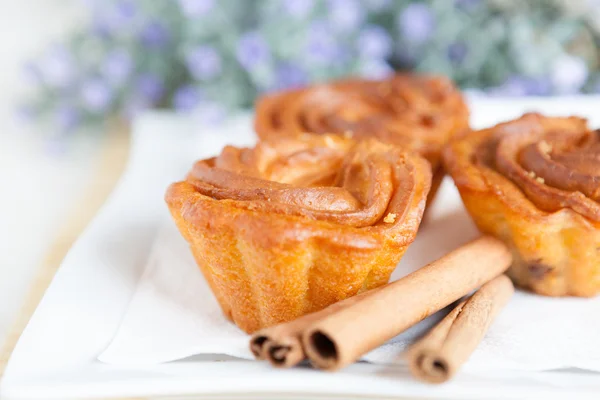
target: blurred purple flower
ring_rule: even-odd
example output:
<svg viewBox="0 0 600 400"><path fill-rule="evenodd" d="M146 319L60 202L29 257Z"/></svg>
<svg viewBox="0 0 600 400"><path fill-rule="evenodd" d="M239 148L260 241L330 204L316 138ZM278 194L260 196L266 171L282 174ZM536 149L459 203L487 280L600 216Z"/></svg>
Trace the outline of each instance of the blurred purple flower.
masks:
<svg viewBox="0 0 600 400"><path fill-rule="evenodd" d="M332 63L340 56L341 50L335 39L335 38L328 25L328 24L323 21L313 21L308 29L307 46L305 50L307 60L309 64L320 65L324 65Z"/></svg>
<svg viewBox="0 0 600 400"><path fill-rule="evenodd" d="M170 39L170 35L167 29L160 22L156 21L152 21L145 26L142 30L140 35L140 39L143 45L148 48L161 48L167 45Z"/></svg>
<svg viewBox="0 0 600 400"><path fill-rule="evenodd" d="M26 83L30 85L35 86L41 83L43 79L42 78L39 68L32 62L28 62L24 64L22 72L24 79Z"/></svg>
<svg viewBox="0 0 600 400"><path fill-rule="evenodd" d="M447 51L447 55L449 60L454 64L459 64L463 62L468 53L468 49L465 43L461 41L462 42L456 42L448 46Z"/></svg>
<svg viewBox="0 0 600 400"><path fill-rule="evenodd" d="M482 0L455 0L455 6L466 11L470 11L482 3Z"/></svg>
<svg viewBox="0 0 600 400"><path fill-rule="evenodd" d="M378 12L383 10L389 6L391 2L390 0L363 0L366 6L366 8L372 11Z"/></svg>
<svg viewBox="0 0 600 400"><path fill-rule="evenodd" d="M37 115L37 113L35 109L30 105L28 105L24 104L26 105L21 105L16 108L15 111L15 117L18 122L27 123L29 123L33 121Z"/></svg>
<svg viewBox="0 0 600 400"><path fill-rule="evenodd" d="M164 93L164 85L162 81L156 76L152 74L147 73L141 75L137 78L136 87L136 92L141 96L148 101L148 104L156 104L160 100Z"/></svg>
<svg viewBox="0 0 600 400"><path fill-rule="evenodd" d="M202 123L210 126L215 125L222 123L227 115L225 108L219 104L214 102L206 101L199 106L194 114L198 119Z"/></svg>
<svg viewBox="0 0 600 400"><path fill-rule="evenodd" d="M421 3L411 3L398 15L397 22L400 32L404 40L414 43L419 44L430 38L434 31L436 22L435 17L431 9L428 5Z"/></svg>
<svg viewBox="0 0 600 400"><path fill-rule="evenodd" d="M368 25L360 33L357 40L358 50L361 55L366 58L385 58L389 56L391 52L393 43L391 38L386 31L386 30L379 26L373 25Z"/></svg>
<svg viewBox="0 0 600 400"><path fill-rule="evenodd" d="M54 117L57 126L64 132L72 130L77 126L80 121L81 116L78 110L71 106L67 105L61 105L55 110Z"/></svg>
<svg viewBox="0 0 600 400"><path fill-rule="evenodd" d="M498 96L539 96L548 95L551 91L551 85L549 81L542 77L533 78L515 75L512 75L501 85L495 88L492 88L487 91L489 95Z"/></svg>
<svg viewBox="0 0 600 400"><path fill-rule="evenodd" d="M565 55L555 60L551 68L551 80L555 90L559 93L565 94L578 92L586 82L589 73L588 68L585 62L582 58L568 55Z"/></svg>
<svg viewBox="0 0 600 400"><path fill-rule="evenodd" d="M101 67L102 74L112 85L122 85L131 73L133 68L133 62L129 53L122 49L117 49L110 52L106 57Z"/></svg>
<svg viewBox="0 0 600 400"><path fill-rule="evenodd" d="M75 62L72 55L65 47L59 46L54 46L41 60L39 66L41 76L45 84L51 87L63 88L68 86L73 82L75 73Z"/></svg>
<svg viewBox="0 0 600 400"><path fill-rule="evenodd" d="M277 67L276 72L275 85L274 89L278 90L297 87L305 85L308 81L308 77L305 71L296 65L289 63L283 63Z"/></svg>
<svg viewBox="0 0 600 400"><path fill-rule="evenodd" d="M92 79L82 83L80 91L80 96L85 109L93 113L101 113L107 110L109 106L113 96L111 89L106 83L99 79Z"/></svg>
<svg viewBox="0 0 600 400"><path fill-rule="evenodd" d="M363 21L365 13L360 4L357 0L328 0L329 18L336 29L347 32L356 29Z"/></svg>
<svg viewBox="0 0 600 400"><path fill-rule="evenodd" d="M136 15L136 8L135 1L130 1L124 0L126 1L118 1L114 6L114 15L118 18L120 22L127 23L134 19Z"/></svg>
<svg viewBox="0 0 600 400"><path fill-rule="evenodd" d="M394 72L393 68L384 60L380 59L374 59L374 58L366 61L361 65L360 70L362 76L366 78L373 79L381 79L386 77L390 75Z"/></svg>
<svg viewBox="0 0 600 400"><path fill-rule="evenodd" d="M221 72L222 66L221 58L218 52L211 46L203 45L193 49L186 55L185 60L186 66L193 77L199 80L207 80L216 76Z"/></svg>
<svg viewBox="0 0 600 400"><path fill-rule="evenodd" d="M181 9L186 16L191 18L200 17L208 13L214 6L214 0L178 0Z"/></svg>
<svg viewBox="0 0 600 400"><path fill-rule="evenodd" d="M248 70L252 70L259 66L268 62L270 58L270 51L267 43L263 37L257 32L248 32L243 34L238 43L236 54L238 60L243 67Z"/></svg>
<svg viewBox="0 0 600 400"><path fill-rule="evenodd" d="M188 112L193 110L197 107L201 100L201 96L199 90L193 86L189 85L180 87L175 91L173 98L173 105L176 110L182 112Z"/></svg>
<svg viewBox="0 0 600 400"><path fill-rule="evenodd" d="M314 6L314 0L282 0L283 9L290 15L297 18L304 18L313 10Z"/></svg>
<svg viewBox="0 0 600 400"><path fill-rule="evenodd" d="M90 5L92 18L92 31L103 36L120 31L124 28L129 28L136 16L137 12L135 3L132 1L119 1L115 3L111 3L104 1L99 1Z"/></svg>

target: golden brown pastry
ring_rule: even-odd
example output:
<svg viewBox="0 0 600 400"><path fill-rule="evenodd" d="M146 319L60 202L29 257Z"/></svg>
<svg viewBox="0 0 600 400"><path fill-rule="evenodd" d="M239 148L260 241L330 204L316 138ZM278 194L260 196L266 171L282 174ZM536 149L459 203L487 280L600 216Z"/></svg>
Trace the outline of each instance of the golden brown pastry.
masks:
<svg viewBox="0 0 600 400"><path fill-rule="evenodd" d="M591 297L600 291L600 132L590 130L585 120L577 117L561 118L545 117L539 114L527 114L519 119L471 134L451 144L445 153L445 163L457 186L467 209L481 230L499 237L511 246L515 256L515 262L511 269L511 276L517 284L541 294L556 296L570 295Z"/></svg>
<svg viewBox="0 0 600 400"><path fill-rule="evenodd" d="M468 128L469 112L461 94L447 78L421 75L399 74L383 80L350 79L267 95L259 99L256 105L255 130L261 139L296 135L305 133L322 134L333 133L355 138L374 137L384 142L401 145L422 155L431 163L434 175L430 197L434 195L444 174L440 162L441 150L451 137L460 134Z"/></svg>
<svg viewBox="0 0 600 400"><path fill-rule="evenodd" d="M333 135L302 135L296 137L260 142L255 149L226 147L218 157L197 162L185 181L172 184L167 191L166 200L181 233L189 243L198 264L219 302L225 315L247 332L293 319L387 282L391 273L416 234L423 213L431 179L430 167L422 157L406 153L398 147L372 140L356 141Z"/></svg>

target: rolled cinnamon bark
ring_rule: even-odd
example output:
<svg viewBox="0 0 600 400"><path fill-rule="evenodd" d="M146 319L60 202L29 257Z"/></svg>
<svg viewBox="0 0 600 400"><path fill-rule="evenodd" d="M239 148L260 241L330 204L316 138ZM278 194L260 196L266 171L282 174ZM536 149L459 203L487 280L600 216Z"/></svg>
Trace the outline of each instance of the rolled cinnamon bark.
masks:
<svg viewBox="0 0 600 400"><path fill-rule="evenodd" d="M501 310L507 303L514 292L514 287L507 275L502 275L483 285L472 297L462 302L425 336L408 350L407 358L412 374L419 379L431 383L443 383L452 377L469 357L483 338L489 327Z"/></svg>
<svg viewBox="0 0 600 400"><path fill-rule="evenodd" d="M375 293L362 299L354 304L326 316L311 324L302 334L301 339L306 353L312 364L319 368L327 370L335 370L350 364L366 353L420 321L443 308L507 270L512 260L511 253L503 243L491 237L484 236L469 243L399 280L381 288Z"/></svg>
<svg viewBox="0 0 600 400"><path fill-rule="evenodd" d="M300 339L302 332L312 324L330 314L352 305L379 289L376 288L331 305L322 310L309 314L303 316L292 321L260 330L253 335L250 340L250 349L256 358L260 360L266 359L275 367L287 368L296 365L305 359L306 355Z"/></svg>

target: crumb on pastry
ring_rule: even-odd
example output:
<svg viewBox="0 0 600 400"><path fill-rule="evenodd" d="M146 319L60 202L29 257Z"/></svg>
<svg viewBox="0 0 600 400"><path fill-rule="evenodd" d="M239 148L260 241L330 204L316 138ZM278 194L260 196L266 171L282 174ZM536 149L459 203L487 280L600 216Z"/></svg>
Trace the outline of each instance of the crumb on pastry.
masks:
<svg viewBox="0 0 600 400"><path fill-rule="evenodd" d="M542 184L546 183L545 182L544 178L540 177L537 177L535 178L538 183Z"/></svg>
<svg viewBox="0 0 600 400"><path fill-rule="evenodd" d="M544 140L543 140L539 143L539 147L542 152L546 154L549 154L552 150L552 145L547 142Z"/></svg>
<svg viewBox="0 0 600 400"><path fill-rule="evenodd" d="M383 220L385 223L389 223L390 224L395 222L397 215L394 213L388 213Z"/></svg>

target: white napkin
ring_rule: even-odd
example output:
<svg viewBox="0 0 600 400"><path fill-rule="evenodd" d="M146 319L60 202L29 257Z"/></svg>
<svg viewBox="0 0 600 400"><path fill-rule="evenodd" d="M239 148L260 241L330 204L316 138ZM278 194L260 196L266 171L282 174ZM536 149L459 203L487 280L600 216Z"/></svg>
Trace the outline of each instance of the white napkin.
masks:
<svg viewBox="0 0 600 400"><path fill-rule="evenodd" d="M248 348L248 336L224 318L217 303L192 257L187 245L167 215L156 239L143 276L113 341L99 357L102 362L121 365L145 365L176 360L199 354L221 354L250 359L252 355ZM479 371L504 369L541 370L571 367L600 371L600 299L549 298L518 291L501 314L464 368ZM458 195L450 180L446 179L431 210L430 219L421 229L416 241L411 246L391 279L398 279L479 235L463 208ZM402 350L442 317L441 312L417 325L365 356L364 360L375 363L402 363Z"/></svg>

